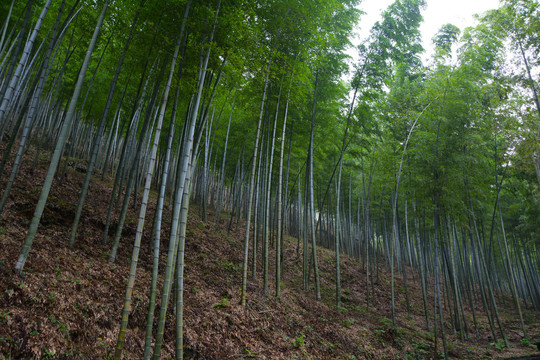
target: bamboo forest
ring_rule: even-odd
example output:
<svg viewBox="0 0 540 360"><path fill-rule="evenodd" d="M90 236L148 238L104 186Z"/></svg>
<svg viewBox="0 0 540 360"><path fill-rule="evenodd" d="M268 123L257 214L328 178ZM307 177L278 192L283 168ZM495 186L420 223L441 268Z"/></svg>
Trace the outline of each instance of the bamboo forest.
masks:
<svg viewBox="0 0 540 360"><path fill-rule="evenodd" d="M365 13L361 0L2 0L0 10L0 359L540 359L540 3L536 0L501 0L497 7L475 15L475 21L462 29L452 23L440 24L428 47L422 40L421 28L429 0L394 0L378 14ZM380 14L371 26L363 19Z"/></svg>

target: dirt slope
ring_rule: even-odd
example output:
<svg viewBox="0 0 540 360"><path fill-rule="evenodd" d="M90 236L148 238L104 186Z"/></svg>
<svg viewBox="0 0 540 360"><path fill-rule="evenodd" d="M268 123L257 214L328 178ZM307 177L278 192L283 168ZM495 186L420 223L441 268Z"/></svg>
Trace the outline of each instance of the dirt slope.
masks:
<svg viewBox="0 0 540 360"><path fill-rule="evenodd" d="M243 234L242 224L228 235L223 224L203 223L198 215L199 209L192 205L188 226L186 252L185 314L185 344L188 358L213 359L425 359L438 357L432 334L426 331L420 286L409 278L411 313L407 313L402 278L397 279L398 330L391 327L390 296L390 276L381 263L378 281L371 292L370 306L366 304L366 276L361 263L344 256L342 266L343 308L338 312L334 302L334 257L331 251L319 248L323 301L316 301L313 289L302 291L301 261L295 239L287 239L281 302L274 298L273 276L268 298L263 296L260 276L249 284L248 306L243 309L239 304ZM55 183L22 278L14 275L12 270L34 210L47 164L44 158L35 174L29 173L30 158L26 158L6 209L0 217L0 359L106 359L111 355L115 345L135 230L137 214L131 206L116 264L106 262L110 246L101 242L108 200L111 192L110 180L92 182L75 250L66 248L78 193L85 175L70 168L62 184ZM462 343L447 324L446 330L451 357L464 359L501 358L535 353L534 346L521 343L520 330L510 299L506 298L501 305L502 316L512 348L500 349L491 341L489 327L479 307L481 329L480 337ZM146 226L124 357L137 360L142 356L151 271L151 254L148 249L150 228ZM174 356L174 315L171 309L167 324L163 358ZM525 316L532 340L540 341L540 314L526 311ZM167 212L165 219L160 269L164 268L167 245L169 217ZM152 201L147 219L151 222L155 202ZM2 173L0 189L4 188L7 175ZM468 314L469 324L472 328L472 315ZM443 350L440 338L437 350Z"/></svg>

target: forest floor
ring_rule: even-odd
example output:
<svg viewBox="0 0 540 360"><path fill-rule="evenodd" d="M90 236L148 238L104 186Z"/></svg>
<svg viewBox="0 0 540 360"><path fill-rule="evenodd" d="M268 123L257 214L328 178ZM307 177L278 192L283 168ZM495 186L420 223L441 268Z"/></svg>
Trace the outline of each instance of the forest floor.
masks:
<svg viewBox="0 0 540 360"><path fill-rule="evenodd" d="M187 230L185 281L185 337L186 359L420 359L441 358L442 340L426 330L421 288L414 273L409 269L410 312L407 311L403 278L396 276L397 328L392 327L391 313L390 273L382 262L369 289L369 306L366 301L366 273L360 261L342 256L343 308L336 310L334 280L335 256L331 250L318 248L323 301L316 301L313 287L306 292L302 288L301 253L294 238L286 238L282 298L276 300L272 269L269 297L263 296L261 275L258 266L257 281L249 281L247 307L240 306L241 267L245 226L241 223L227 233L224 213L220 224L214 224L214 213L209 213L207 222L201 221L200 208L192 205ZM102 245L106 213L111 190L111 179L99 180L97 175L91 186L74 250L67 248L76 203L84 176L79 167L69 168L62 184L55 182L22 278L12 271L34 211L48 164L44 155L33 175L30 171L32 148L26 157L6 208L0 219L0 359L107 359L112 355L117 337L138 213L130 207L116 263L109 263L107 259L111 244ZM480 330L478 339L471 332L469 340L463 341L446 320L445 327L450 357L462 359L502 359L538 354L534 346L523 341L518 319L510 297L497 298L500 313L511 347L506 349L502 343L492 340L488 322L481 307L475 308ZM149 247L151 225L147 225L144 234L124 355L127 360L142 358L151 277L152 257ZM540 314L524 309L524 315L531 344L540 340ZM162 358L170 358L174 353L174 313L170 306ZM170 212L164 218L160 270L165 266ZM151 224L155 202L152 198L146 223ZM466 307L467 326L473 329L472 312ZM2 173L0 188L4 188L7 175ZM429 303L433 305L433 294L430 290ZM111 238L115 230L114 222L110 232Z"/></svg>

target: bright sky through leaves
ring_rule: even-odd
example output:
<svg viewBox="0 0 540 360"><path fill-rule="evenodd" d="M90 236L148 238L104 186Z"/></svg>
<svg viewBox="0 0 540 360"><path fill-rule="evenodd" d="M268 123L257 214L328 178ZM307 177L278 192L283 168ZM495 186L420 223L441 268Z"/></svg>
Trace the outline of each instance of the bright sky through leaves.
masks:
<svg viewBox="0 0 540 360"><path fill-rule="evenodd" d="M499 0L427 0L427 6L422 13L424 20L420 28L423 40L423 45L426 51L423 57L425 59L431 56L433 47L431 39L442 25L449 23L456 25L461 30L476 23L473 16L475 14L479 14L499 6ZM367 37L371 28L375 22L380 20L380 14L395 0L363 0L359 7L365 13L361 18L359 26L358 35L353 41L355 45Z"/></svg>

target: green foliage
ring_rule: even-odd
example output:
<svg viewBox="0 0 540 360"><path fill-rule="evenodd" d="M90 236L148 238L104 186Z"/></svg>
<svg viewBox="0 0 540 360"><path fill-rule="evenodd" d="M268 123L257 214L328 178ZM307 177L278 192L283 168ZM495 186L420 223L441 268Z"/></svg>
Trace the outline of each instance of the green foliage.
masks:
<svg viewBox="0 0 540 360"><path fill-rule="evenodd" d="M435 234L445 255L461 254L464 258L443 260L450 272L457 263L469 265L476 261L467 247L477 241L488 250L490 270L504 272L507 266L499 243L503 228L509 241L511 261L518 271L515 278L525 284L540 248L540 189L533 161L540 148L538 136L539 116L532 95L537 83L526 72L538 75L540 44L540 8L533 0L504 0L501 7L478 18L478 25L462 30L451 24L443 25L433 39L438 51L430 62L422 65L420 27L425 0L396 0L388 7L358 50L359 57L350 85L343 80L348 68L344 50L351 45L349 39L359 18L358 0L306 1L222 1L214 41L206 43L215 10L215 2L195 2L186 24L187 35L173 85L179 99L175 118L169 105L164 112L175 123L174 154L178 154L183 123L190 111L197 86L201 53L211 49L197 129L201 143L209 143L213 152L210 162L218 162L225 149L225 114L232 113L231 129L224 172L228 189L245 183L245 179L232 184L236 173L244 173L253 160L251 152L265 78L269 71L268 95L263 105L265 127L264 142L269 142L269 120L278 112L277 133L281 130L286 102L290 121L283 142L292 138L286 199L292 212L291 200L305 187L306 157L314 114L314 175L318 214L334 206L336 182L332 172L341 154L340 142L348 132L340 197L351 201L350 207L339 204L350 219L363 216L373 226L370 246L387 255L389 224L395 220L400 250L412 243L412 255L432 262ZM120 0L112 2L84 83L85 105L79 103L80 123L73 136L73 142L95 138L94 126L104 111L109 88L133 22L134 35L126 54L113 102L118 107L107 116L106 138L129 145L152 134L153 128L143 133L143 121L133 122L155 112L151 99L163 93L162 71L167 67L168 52L174 46L185 1L170 2L165 13L160 2L145 2L141 9L134 1ZM56 45L43 95L53 112L51 119L58 117L72 93L102 1L86 3ZM47 49L61 1L54 1L36 41ZM15 19L24 18L25 1L17 1L7 33L19 34ZM242 266L223 258L212 263L234 277ZM395 330L391 320L384 317L375 335L381 340ZM188 238L214 231L212 226L201 222ZM505 48L508 43L521 64L527 60L530 68L507 66L515 61ZM57 267L52 287L64 277L75 284L79 282ZM412 344L419 358L429 350L424 342ZM305 348L305 332L301 332L293 341L294 347ZM34 2L29 24L34 24L42 2ZM0 22L6 18L9 0L0 4ZM9 297L26 288L23 283L4 292ZM22 83L32 84L39 72L33 69ZM163 158L167 130L163 132L158 157ZM59 295L50 291L46 303L54 306ZM229 306L229 298L224 298L212 306L217 309ZM58 124L38 123L35 128L55 128ZM271 194L276 194L275 174L271 174ZM42 187L33 184L28 193L38 194ZM525 312L525 322L535 322L534 314ZM34 49L31 54L41 61L43 54ZM354 107L350 98L350 91L357 91ZM64 22L70 9L65 9L59 18ZM347 319L342 324L349 328L355 321ZM0 322L8 319L10 313L0 314ZM368 309L357 306L353 309L361 314ZM206 263L207 255L202 252L198 259ZM28 38L28 29L21 32L21 39ZM128 217L127 223L136 223L137 217ZM109 251L98 249L104 258Z"/></svg>
<svg viewBox="0 0 540 360"><path fill-rule="evenodd" d="M6 321L10 319L11 311L2 312L4 311L0 312L0 321Z"/></svg>
<svg viewBox="0 0 540 360"><path fill-rule="evenodd" d="M297 348L303 348L306 346L305 339L306 337L303 331L297 335L293 341L293 346Z"/></svg>
<svg viewBox="0 0 540 360"><path fill-rule="evenodd" d="M102 348L107 350L108 351L109 351L110 345L103 339L98 337L96 340L96 344L98 348Z"/></svg>
<svg viewBox="0 0 540 360"><path fill-rule="evenodd" d="M503 351L506 346L504 340L501 339L496 342L489 343L493 346L499 351Z"/></svg>
<svg viewBox="0 0 540 360"><path fill-rule="evenodd" d="M223 298L217 303L213 304L213 307L218 309L227 307L229 304L229 299L227 298Z"/></svg>
<svg viewBox="0 0 540 360"><path fill-rule="evenodd" d="M458 39L460 33L460 29L454 25L450 24L444 24L439 30L433 39L433 43L435 44L437 48L444 52L442 53L449 54L451 51L451 47Z"/></svg>
<svg viewBox="0 0 540 360"><path fill-rule="evenodd" d="M240 268L240 266L229 261L225 259L221 261L221 266L226 270L233 271L237 272Z"/></svg>
<svg viewBox="0 0 540 360"><path fill-rule="evenodd" d="M47 297L47 302L50 304L54 304L56 301L58 297L58 294L54 292L50 292L48 298Z"/></svg>
<svg viewBox="0 0 540 360"><path fill-rule="evenodd" d="M246 346L245 350L246 352L246 356L250 358L256 358L258 354L257 352L253 352L249 349Z"/></svg>
<svg viewBox="0 0 540 360"><path fill-rule="evenodd" d="M55 350L45 349L43 353L43 359L50 360L54 359L56 355L54 351Z"/></svg>
<svg viewBox="0 0 540 360"><path fill-rule="evenodd" d="M384 341L384 334L387 332L383 329L376 329L373 331L378 340L382 342Z"/></svg>
<svg viewBox="0 0 540 360"><path fill-rule="evenodd" d="M393 325L392 320L386 317L381 317L379 320L380 323L387 327L393 327Z"/></svg>

